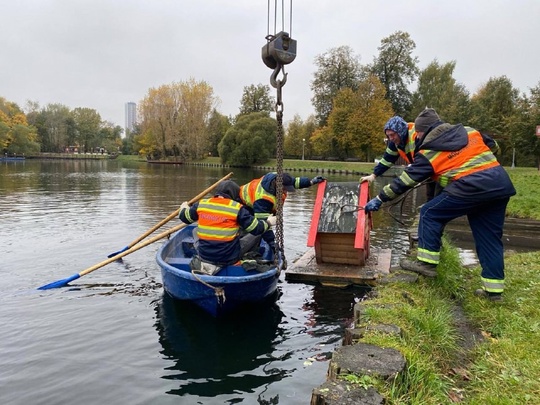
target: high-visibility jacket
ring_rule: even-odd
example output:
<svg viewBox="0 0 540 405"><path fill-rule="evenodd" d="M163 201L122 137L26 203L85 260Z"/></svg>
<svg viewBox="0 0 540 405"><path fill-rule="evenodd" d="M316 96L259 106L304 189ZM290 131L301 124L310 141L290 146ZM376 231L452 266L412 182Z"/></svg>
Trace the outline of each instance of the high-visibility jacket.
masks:
<svg viewBox="0 0 540 405"><path fill-rule="evenodd" d="M481 133L471 127L467 128L468 142L461 150L453 151L419 150L430 161L434 172L433 179L438 182L442 187L446 187L450 182L455 181L463 177L479 171L485 170L492 167L500 166L495 156L484 142Z"/></svg>
<svg viewBox="0 0 540 405"><path fill-rule="evenodd" d="M248 183L241 186L240 189L240 198L243 204L244 204L253 210L256 218L261 219L265 219L273 213L275 213L275 211L277 200L276 196L265 189L262 184L263 182L264 176L253 180ZM255 210L257 201L261 202L265 200L264 206L271 207L271 209L259 210ZM284 192L282 197L284 202L287 194Z"/></svg>
<svg viewBox="0 0 540 405"><path fill-rule="evenodd" d="M277 200L275 194L275 185L271 185L277 176L277 172L270 172L261 177L241 186L240 189L240 196L241 202L251 210L258 219L265 219L271 214L276 212L276 208ZM307 177L294 177L292 186L296 189L302 189L312 186L311 180ZM282 197L284 203L287 194L284 189Z"/></svg>
<svg viewBox="0 0 540 405"><path fill-rule="evenodd" d="M376 176L380 176L396 163L400 156L407 164L413 164L416 145L416 131L414 127L414 123L408 123L408 135L404 145L397 145L392 142L388 142L384 155L374 169L374 173Z"/></svg>
<svg viewBox="0 0 540 405"><path fill-rule="evenodd" d="M223 198L211 198L201 200L198 206L197 212L198 216L198 223L197 234L200 240L227 242L234 240L240 228L237 222L237 216L241 205L235 201Z"/></svg>
<svg viewBox="0 0 540 405"><path fill-rule="evenodd" d="M433 129L419 141L413 163L404 170L400 176L384 187L378 197L383 201L388 201L393 199L427 179L432 178L436 180L445 187L444 191L454 196L482 201L510 196L515 194L515 190L506 172L497 161L486 141L487 136L481 134L472 128L466 127L460 124L454 125L443 123Z"/></svg>
<svg viewBox="0 0 540 405"><path fill-rule="evenodd" d="M199 239L198 250L199 255L202 260L216 265L225 265L232 264L240 260L241 251L239 231L241 227L247 232L258 236L270 229L266 221L259 221L240 203L230 199L221 197L213 197L194 204L188 209L180 210L179 218L186 223L192 223L198 221L197 234Z"/></svg>

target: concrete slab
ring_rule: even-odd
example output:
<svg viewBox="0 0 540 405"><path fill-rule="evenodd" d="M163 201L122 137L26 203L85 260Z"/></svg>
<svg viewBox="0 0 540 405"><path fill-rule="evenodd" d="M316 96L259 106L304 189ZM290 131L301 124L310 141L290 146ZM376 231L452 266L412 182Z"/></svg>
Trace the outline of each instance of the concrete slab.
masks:
<svg viewBox="0 0 540 405"><path fill-rule="evenodd" d="M316 283L326 286L346 287L351 285L366 286L375 286L380 278L390 273L391 255L391 249L382 249L377 252L372 251L367 261L365 266L359 266L343 264L323 263L317 264L315 256L315 248L309 248L300 258L290 265L285 273L285 280L293 282Z"/></svg>

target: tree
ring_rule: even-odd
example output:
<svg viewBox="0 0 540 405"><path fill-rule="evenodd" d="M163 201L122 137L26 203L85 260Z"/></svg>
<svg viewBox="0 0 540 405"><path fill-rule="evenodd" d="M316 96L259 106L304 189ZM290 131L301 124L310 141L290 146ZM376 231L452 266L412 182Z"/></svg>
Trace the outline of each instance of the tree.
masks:
<svg viewBox="0 0 540 405"><path fill-rule="evenodd" d="M160 150L163 156L172 155L181 159L197 159L203 157L208 151L208 139L207 126L210 115L216 102L212 87L203 81L197 82L193 79L161 86L156 89L150 89L148 94L139 105L141 118L141 134L137 139L144 143L147 154Z"/></svg>
<svg viewBox="0 0 540 405"><path fill-rule="evenodd" d="M311 143L310 139L317 126L316 120L314 116L311 116L304 122L299 115L295 115L292 121L288 124L284 141L284 150L286 155L299 157L304 156L309 158L311 155Z"/></svg>
<svg viewBox="0 0 540 405"><path fill-rule="evenodd" d="M67 106L60 104L49 104L39 112L40 117L38 125L38 131L42 145L42 151L47 152L63 152L66 146L74 146L76 134L77 134L75 122L71 111Z"/></svg>
<svg viewBox="0 0 540 405"><path fill-rule="evenodd" d="M110 153L118 153L122 146L123 145L121 136L123 132L123 128L110 122L106 121L102 123L101 128L98 135L99 140L98 140L100 148L103 148Z"/></svg>
<svg viewBox="0 0 540 405"><path fill-rule="evenodd" d="M369 71L377 76L386 88L386 97L391 102L394 113L408 119L414 118L409 116L411 101L411 94L408 89L408 85L415 81L419 71L418 66L418 58L411 55L416 47L415 43L406 32L398 31L380 41L382 46L378 47L379 53L378 57L375 57L372 65L368 67Z"/></svg>
<svg viewBox="0 0 540 405"><path fill-rule="evenodd" d="M501 154L499 158L504 165L511 164L511 155L515 147L516 139L512 125L515 121L516 106L519 100L520 95L518 90L514 88L511 81L505 76L490 78L486 84L481 87L471 100L471 113L470 125L478 130L486 132L491 135L498 141L501 148Z"/></svg>
<svg viewBox="0 0 540 405"><path fill-rule="evenodd" d="M249 166L264 163L276 154L276 141L277 125L276 120L270 117L264 112L258 112L245 115L239 116L236 122L227 132L218 147L220 159L223 164L229 164L235 166Z"/></svg>
<svg viewBox="0 0 540 405"><path fill-rule="evenodd" d="M323 145L332 148L325 153L331 153L341 159L355 156L370 160L373 154L382 153L385 147L382 134L382 129L385 123L392 114L392 109L390 103L385 97L385 88L376 76L372 75L359 82L358 90L342 89L334 99L334 107L329 117L327 126L317 134L318 150L324 150ZM331 138L325 140L322 136Z"/></svg>
<svg viewBox="0 0 540 405"><path fill-rule="evenodd" d="M418 80L418 86L412 97L411 118L414 119L424 108L429 107L434 108L443 120L450 123L469 122L469 93L462 84L458 84L453 77L453 73L456 65L455 61L440 65L437 60L433 60L420 74Z"/></svg>
<svg viewBox="0 0 540 405"><path fill-rule="evenodd" d="M531 166L540 167L540 139L536 134L536 126L540 124L540 81L536 87L530 89L530 97L520 97L517 103L516 110L511 123L511 128L515 141L516 161L519 166Z"/></svg>
<svg viewBox="0 0 540 405"><path fill-rule="evenodd" d="M328 117L332 109L332 102L338 91L344 88L357 89L358 83L362 76L362 71L360 66L359 57L355 56L352 49L346 45L341 47L333 48L321 55L316 56L315 63L318 68L311 83L311 89L314 95L311 100L315 110L317 119L320 126L325 125Z"/></svg>
<svg viewBox="0 0 540 405"><path fill-rule="evenodd" d="M269 114L275 110L275 99L270 94L270 86L261 84L256 85L252 85L244 87L242 97L240 103L240 111L239 115L244 115L256 112L266 112Z"/></svg>
<svg viewBox="0 0 540 405"><path fill-rule="evenodd" d="M83 152L89 152L91 149L99 146L98 141L98 134L100 130L101 120L100 114L94 109L78 107L73 110L71 114L76 126L77 134L77 144L81 147Z"/></svg>
<svg viewBox="0 0 540 405"><path fill-rule="evenodd" d="M37 133L36 129L28 124L25 115L16 103L10 102L0 96L0 147L3 153L14 154L27 154L39 152L39 144L37 141Z"/></svg>
<svg viewBox="0 0 540 405"><path fill-rule="evenodd" d="M209 153L213 156L219 156L218 145L225 135L227 131L232 125L228 117L219 113L215 108L210 117L208 124L208 137Z"/></svg>

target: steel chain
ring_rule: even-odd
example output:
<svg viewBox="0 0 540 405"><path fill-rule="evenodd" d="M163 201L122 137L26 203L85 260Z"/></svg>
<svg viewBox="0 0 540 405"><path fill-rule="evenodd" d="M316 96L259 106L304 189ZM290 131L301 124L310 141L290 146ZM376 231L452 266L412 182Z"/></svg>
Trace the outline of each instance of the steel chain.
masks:
<svg viewBox="0 0 540 405"><path fill-rule="evenodd" d="M284 249L283 211L283 176L284 139L283 132L283 112L282 91L283 81L277 81L277 91L276 114L277 126L276 149L276 167L277 171L276 186L276 215L277 217L275 233L276 241L276 258L279 271L287 269L287 264Z"/></svg>

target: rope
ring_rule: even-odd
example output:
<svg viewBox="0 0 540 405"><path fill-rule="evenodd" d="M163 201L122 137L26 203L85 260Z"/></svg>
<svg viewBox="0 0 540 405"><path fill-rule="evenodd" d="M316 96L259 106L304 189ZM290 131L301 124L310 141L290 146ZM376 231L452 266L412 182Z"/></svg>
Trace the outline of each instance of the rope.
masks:
<svg viewBox="0 0 540 405"><path fill-rule="evenodd" d="M195 279L204 285L208 287L213 290L219 304L222 305L224 304L226 300L224 288L222 287L215 287L208 283L207 283L203 280L192 270L191 272Z"/></svg>

